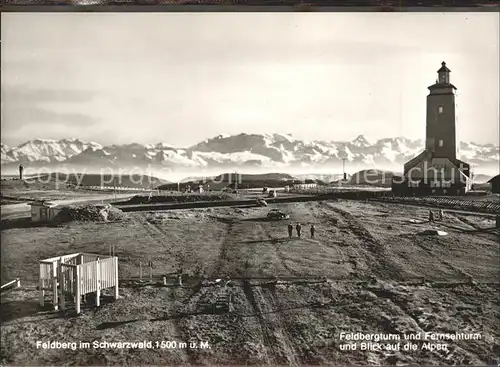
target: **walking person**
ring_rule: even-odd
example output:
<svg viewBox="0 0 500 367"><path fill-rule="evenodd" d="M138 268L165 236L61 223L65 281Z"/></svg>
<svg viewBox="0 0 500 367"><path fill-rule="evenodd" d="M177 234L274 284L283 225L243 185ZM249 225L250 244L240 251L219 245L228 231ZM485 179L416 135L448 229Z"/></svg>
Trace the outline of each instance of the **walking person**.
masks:
<svg viewBox="0 0 500 367"><path fill-rule="evenodd" d="M301 227L300 223L297 223L296 228L298 238L302 237L301 236Z"/></svg>
<svg viewBox="0 0 500 367"><path fill-rule="evenodd" d="M290 239L292 238L293 232L293 226L290 222L290 224L288 224L288 234Z"/></svg>
<svg viewBox="0 0 500 367"><path fill-rule="evenodd" d="M439 220L442 221L443 219L443 210L441 209L439 209Z"/></svg>
<svg viewBox="0 0 500 367"><path fill-rule="evenodd" d="M434 222L434 215L431 209L429 212L429 222Z"/></svg>
<svg viewBox="0 0 500 367"><path fill-rule="evenodd" d="M312 238L314 238L315 231L315 227L314 224L312 224L310 230L311 239Z"/></svg>

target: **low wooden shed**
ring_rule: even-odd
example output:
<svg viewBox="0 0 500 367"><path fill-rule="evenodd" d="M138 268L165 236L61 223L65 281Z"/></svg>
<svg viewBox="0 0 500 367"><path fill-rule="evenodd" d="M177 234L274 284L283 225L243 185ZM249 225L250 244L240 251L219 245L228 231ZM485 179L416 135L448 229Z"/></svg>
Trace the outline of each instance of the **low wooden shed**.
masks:
<svg viewBox="0 0 500 367"><path fill-rule="evenodd" d="M491 184L491 189L492 193L500 193L500 175L496 175L496 176L489 180L489 181L487 182Z"/></svg>
<svg viewBox="0 0 500 367"><path fill-rule="evenodd" d="M57 215L60 211L62 207L56 204L44 201L35 201L28 203L31 207L31 217L32 221L37 222L41 222L50 221L54 220Z"/></svg>

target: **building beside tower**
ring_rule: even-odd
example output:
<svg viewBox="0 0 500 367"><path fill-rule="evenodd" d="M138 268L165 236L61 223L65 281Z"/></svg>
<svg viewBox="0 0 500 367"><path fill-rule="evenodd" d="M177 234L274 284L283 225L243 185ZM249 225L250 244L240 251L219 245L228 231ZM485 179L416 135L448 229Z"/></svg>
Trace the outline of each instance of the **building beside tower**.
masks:
<svg viewBox="0 0 500 367"><path fill-rule="evenodd" d="M426 131L425 150L416 157L405 163L403 176L393 178L392 189L395 194L402 195L464 195L471 187L471 178L470 165L457 158L455 99L455 93L456 87L450 83L450 71L444 61L438 72L438 79L435 84L428 87L430 92L427 98Z"/></svg>

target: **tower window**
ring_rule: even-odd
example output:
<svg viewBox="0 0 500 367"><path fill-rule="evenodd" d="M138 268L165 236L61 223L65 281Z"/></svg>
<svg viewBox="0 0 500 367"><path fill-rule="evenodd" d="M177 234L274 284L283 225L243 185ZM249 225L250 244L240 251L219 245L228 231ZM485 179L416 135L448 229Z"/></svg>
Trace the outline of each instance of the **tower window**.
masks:
<svg viewBox="0 0 500 367"><path fill-rule="evenodd" d="M443 106L439 106L438 109L438 113L441 114L442 114L444 110Z"/></svg>
<svg viewBox="0 0 500 367"><path fill-rule="evenodd" d="M439 147L442 147L443 145L443 140L439 140Z"/></svg>

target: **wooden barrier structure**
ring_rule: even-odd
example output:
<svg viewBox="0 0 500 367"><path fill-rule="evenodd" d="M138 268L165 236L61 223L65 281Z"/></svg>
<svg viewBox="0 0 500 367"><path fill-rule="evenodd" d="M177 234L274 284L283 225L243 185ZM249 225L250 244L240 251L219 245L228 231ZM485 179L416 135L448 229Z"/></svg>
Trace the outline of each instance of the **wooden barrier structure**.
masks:
<svg viewBox="0 0 500 367"><path fill-rule="evenodd" d="M40 277L39 281L40 301L40 305L44 306L46 291L52 291L53 304L54 310L58 310L59 306L65 311L66 296L73 297L77 315L81 310L81 297L91 293L96 294L96 306L100 307L100 300L101 290L109 288L114 288L114 295L115 301L118 297L118 258L114 256L105 256L96 254L80 253L67 255L46 259L40 261Z"/></svg>
<svg viewBox="0 0 500 367"><path fill-rule="evenodd" d="M15 279L1 286L1 291L2 291L14 288L19 288L20 286L20 279L18 278Z"/></svg>
<svg viewBox="0 0 500 367"><path fill-rule="evenodd" d="M388 189L368 190L358 189L347 189L340 187L318 187L314 189L290 189L291 193L314 195L324 195L323 200L333 199L356 200L368 200L392 203L434 207L438 206L442 209L451 209L467 211L471 211L489 214L498 214L500 211L500 202L487 200L472 200L466 196L461 197L449 196L398 196Z"/></svg>

